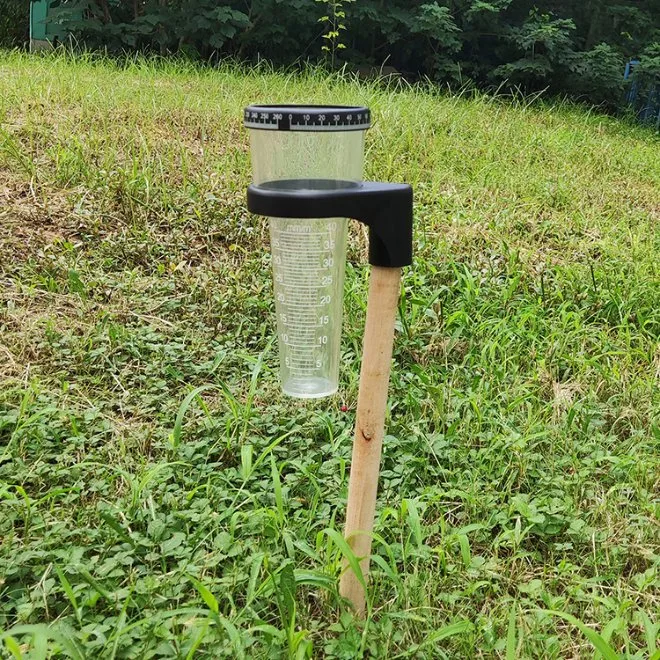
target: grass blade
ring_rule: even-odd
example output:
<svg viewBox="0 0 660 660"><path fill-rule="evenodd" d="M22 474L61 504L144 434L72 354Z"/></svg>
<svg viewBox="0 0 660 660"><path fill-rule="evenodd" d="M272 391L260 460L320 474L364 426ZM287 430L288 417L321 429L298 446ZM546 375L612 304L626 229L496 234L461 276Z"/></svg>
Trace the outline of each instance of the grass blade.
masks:
<svg viewBox="0 0 660 660"><path fill-rule="evenodd" d="M283 525L284 519L284 513L282 489L280 478L280 474L273 454L271 453L270 457L271 467L271 473L272 477L274 494L278 515L278 520L281 526Z"/></svg>
<svg viewBox="0 0 660 660"><path fill-rule="evenodd" d="M409 524L416 544L418 548L422 546L422 533L419 513L415 501L410 499L405 500L407 511Z"/></svg>
<svg viewBox="0 0 660 660"><path fill-rule="evenodd" d="M286 628L292 627L295 616L295 603L296 583L293 565L293 562L289 562L282 567L278 577L278 591L277 596L281 606L283 623Z"/></svg>
<svg viewBox="0 0 660 660"><path fill-rule="evenodd" d="M23 656L19 645L13 637L7 636L4 641L6 647L11 653L16 660L22 660Z"/></svg>
<svg viewBox="0 0 660 660"><path fill-rule="evenodd" d="M620 660L620 656L596 631L589 627L572 615L565 612L553 610L542 610L546 613L562 618L577 627L587 638L594 647L602 656L606 660Z"/></svg>
<svg viewBox="0 0 660 660"><path fill-rule="evenodd" d="M242 645L241 636L235 625L226 618L220 615L217 616L217 621L224 629L233 647L236 654L235 657L241 660L246 656Z"/></svg>
<svg viewBox="0 0 660 660"><path fill-rule="evenodd" d="M399 658L405 658L414 656L421 650L438 643L448 638L459 635L472 630L474 626L470 621L462 620L438 629L431 634L424 642L414 646L403 653L394 657ZM434 649L436 652L440 649Z"/></svg>
<svg viewBox="0 0 660 660"><path fill-rule="evenodd" d="M510 610L507 634L506 653L506 660L516 660L517 656L516 651L516 614L517 604L514 600Z"/></svg>
<svg viewBox="0 0 660 660"><path fill-rule="evenodd" d="M352 549L342 535L334 529L327 528L322 531L326 536L332 540L348 563L350 568L355 575L358 581L365 591L367 591L366 581L361 568L359 559L356 556Z"/></svg>
<svg viewBox="0 0 660 660"><path fill-rule="evenodd" d="M658 631L660 627L660 624L654 624L647 613L639 609L636 614L641 621L643 626L649 657L653 657L656 652L656 644L658 636Z"/></svg>
<svg viewBox="0 0 660 660"><path fill-rule="evenodd" d="M188 575L188 577L211 612L217 615L219 614L219 605L217 600L208 588L199 580L192 576Z"/></svg>
<svg viewBox="0 0 660 660"><path fill-rule="evenodd" d="M205 384L194 389L185 397L178 409L170 439L172 446L175 448L179 446L182 434L182 427L185 416L193 401L195 399L204 391L216 387L215 385L209 384Z"/></svg>
<svg viewBox="0 0 660 660"><path fill-rule="evenodd" d="M54 567L63 589L72 606L74 613L79 625L81 625L81 617L76 597L68 580L59 566L55 565Z"/></svg>
<svg viewBox="0 0 660 660"><path fill-rule="evenodd" d="M51 640L61 647L72 660L84 660L83 654L75 640L71 636L71 640L62 631L67 629L57 625L49 626L42 624L24 625L18 625L6 631L0 631L0 641L4 641L9 638L25 635L32 637L32 651L30 658L40 658L45 659L48 654L48 641ZM19 653L22 649L19 645Z"/></svg>

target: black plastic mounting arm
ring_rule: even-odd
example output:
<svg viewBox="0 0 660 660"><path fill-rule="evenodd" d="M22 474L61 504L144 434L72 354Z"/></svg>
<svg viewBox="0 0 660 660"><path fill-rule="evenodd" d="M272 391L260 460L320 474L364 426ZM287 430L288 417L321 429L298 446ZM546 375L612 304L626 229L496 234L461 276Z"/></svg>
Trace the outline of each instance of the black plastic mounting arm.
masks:
<svg viewBox="0 0 660 660"><path fill-rule="evenodd" d="M376 266L393 267L409 266L412 262L413 193L411 185L373 182L356 182L320 179L293 179L274 181L248 186L247 205L250 212L265 216L280 218L321 218L344 217L355 219L369 226L369 263Z"/></svg>

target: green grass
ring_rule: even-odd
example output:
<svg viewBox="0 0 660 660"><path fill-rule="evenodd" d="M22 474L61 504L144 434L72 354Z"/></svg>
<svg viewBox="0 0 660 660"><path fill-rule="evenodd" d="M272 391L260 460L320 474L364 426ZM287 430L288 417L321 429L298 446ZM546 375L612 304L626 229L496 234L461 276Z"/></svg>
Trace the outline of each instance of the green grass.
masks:
<svg viewBox="0 0 660 660"><path fill-rule="evenodd" d="M83 657L578 658L655 656L660 605L658 520L660 413L660 141L652 132L570 106L441 95L414 88L389 89L314 72L302 75L231 69L202 70L179 63L137 61L120 68L106 61L2 53L0 61L0 631L7 657ZM310 404L279 395L266 227L245 211L250 159L240 109L250 102L354 102L371 106L378 121L368 135L367 178L413 183L416 195L415 266L406 272L395 349L370 586L371 616L357 625L335 591L342 557L332 530L342 531L367 284L364 234L353 224L349 248L340 395Z"/></svg>

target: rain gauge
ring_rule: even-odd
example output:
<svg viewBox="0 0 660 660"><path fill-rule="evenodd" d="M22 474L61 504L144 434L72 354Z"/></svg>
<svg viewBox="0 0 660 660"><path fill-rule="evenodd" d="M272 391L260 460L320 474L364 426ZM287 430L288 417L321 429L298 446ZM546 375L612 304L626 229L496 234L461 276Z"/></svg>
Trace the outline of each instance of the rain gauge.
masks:
<svg viewBox="0 0 660 660"><path fill-rule="evenodd" d="M344 279L348 218L355 219L369 226L369 261L372 266L367 310L346 523L346 538L359 559L363 576L367 576L385 416L396 312L400 293L401 268L412 263L412 188L407 184L362 182L365 131L370 127L371 113L366 107L252 105L244 110L244 125L250 130L253 182L248 188L248 210L269 219L281 383L284 394L307 399L329 396L338 390ZM351 602L358 615L364 614L365 598L362 582L346 565L339 590Z"/></svg>

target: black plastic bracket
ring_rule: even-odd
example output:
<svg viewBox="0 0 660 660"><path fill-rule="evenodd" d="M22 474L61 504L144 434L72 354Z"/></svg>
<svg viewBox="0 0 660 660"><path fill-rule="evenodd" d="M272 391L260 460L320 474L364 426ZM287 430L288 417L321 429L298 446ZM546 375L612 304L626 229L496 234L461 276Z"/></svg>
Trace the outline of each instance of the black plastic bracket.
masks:
<svg viewBox="0 0 660 660"><path fill-rule="evenodd" d="M319 179L291 179L249 185L247 195L247 205L250 212L260 215L281 218L321 218L346 217L358 220L369 227L369 263L376 266L401 267L410 265L412 260L413 191L411 185L374 182L355 182Z"/></svg>

